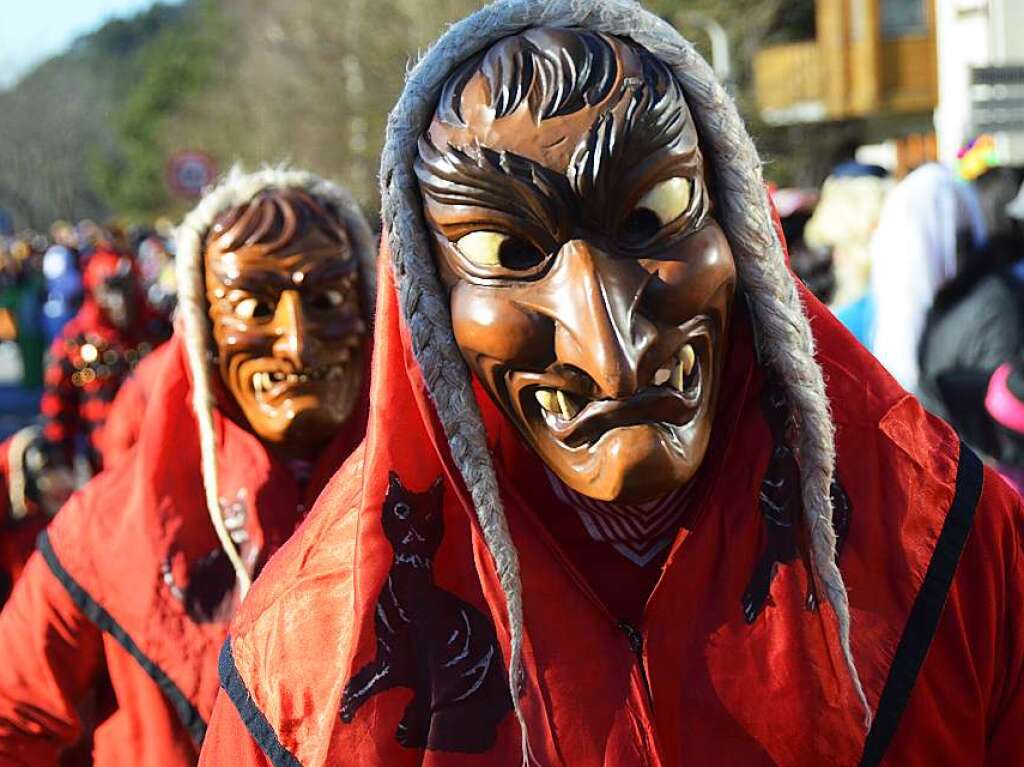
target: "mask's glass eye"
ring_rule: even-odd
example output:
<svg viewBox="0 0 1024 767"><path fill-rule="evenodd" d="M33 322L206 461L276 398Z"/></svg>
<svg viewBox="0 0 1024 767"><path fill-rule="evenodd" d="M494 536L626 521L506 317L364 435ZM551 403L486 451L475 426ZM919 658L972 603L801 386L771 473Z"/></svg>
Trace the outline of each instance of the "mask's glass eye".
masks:
<svg viewBox="0 0 1024 767"><path fill-rule="evenodd" d="M241 319L264 319L270 317L272 313L272 307L265 301L252 297L241 300L234 306L234 314Z"/></svg>
<svg viewBox="0 0 1024 767"><path fill-rule="evenodd" d="M640 246L655 237L662 228L679 218L689 209L693 195L693 183L690 179L675 177L659 183L654 186L643 196L623 223L620 232L620 237L625 243Z"/></svg>
<svg viewBox="0 0 1024 767"><path fill-rule="evenodd" d="M649 211L655 214L662 225L667 225L684 214L689 207L693 193L693 183L689 178L675 177L659 183L650 189L640 200L637 204L636 209Z"/></svg>
<svg viewBox="0 0 1024 767"><path fill-rule="evenodd" d="M527 241L521 238L493 231L474 231L460 238L455 245L462 255L475 265L483 267L502 267L512 270L524 270L532 268L543 262L545 255Z"/></svg>
<svg viewBox="0 0 1024 767"><path fill-rule="evenodd" d="M310 302L310 306L315 309L321 311L329 311L337 308L344 303L345 297L341 291L333 289L327 289L316 294Z"/></svg>
<svg viewBox="0 0 1024 767"><path fill-rule="evenodd" d="M507 235L489 231L474 231L460 238L456 243L456 247L469 261L479 266L491 267L500 265L500 249L503 242L507 239Z"/></svg>

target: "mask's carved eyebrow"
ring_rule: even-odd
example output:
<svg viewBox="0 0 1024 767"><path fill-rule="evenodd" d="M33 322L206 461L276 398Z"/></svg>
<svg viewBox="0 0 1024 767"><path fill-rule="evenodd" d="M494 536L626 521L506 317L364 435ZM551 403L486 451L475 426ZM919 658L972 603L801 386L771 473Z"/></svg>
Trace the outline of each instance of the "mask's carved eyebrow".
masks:
<svg viewBox="0 0 1024 767"><path fill-rule="evenodd" d="M216 266L211 266L211 270L216 278L224 287L234 290L241 290L249 292L267 293L276 292L290 287L290 281L286 274L277 270L249 268L242 271L234 271L221 269Z"/></svg>
<svg viewBox="0 0 1024 767"><path fill-rule="evenodd" d="M263 258L240 265L237 259L226 253L224 258L212 261L208 268L215 278L226 287L251 292L276 292L297 287L293 275L301 272L304 276L301 282L306 289L341 279L357 271L357 263L353 257L346 257L309 259L308 254L297 254L285 257L269 254ZM338 248L322 248L321 252L333 252Z"/></svg>
<svg viewBox="0 0 1024 767"><path fill-rule="evenodd" d="M419 140L419 153L414 166L421 191L429 200L442 205L475 208L498 213L505 219L524 227L531 236L555 241L564 235L578 207L578 202L563 176L525 157L506 151L496 151L478 145L463 149L449 145L444 153L440 152L424 137Z"/></svg>
<svg viewBox="0 0 1024 767"><path fill-rule="evenodd" d="M605 219L614 210L621 208L623 201L639 182L658 180L654 174L666 174L675 166L680 174L701 170L701 162L696 129L679 84L662 62L645 54L643 61L643 77L639 80L625 81L619 98L607 108L575 150L565 173L578 199L588 200L587 208L592 215Z"/></svg>

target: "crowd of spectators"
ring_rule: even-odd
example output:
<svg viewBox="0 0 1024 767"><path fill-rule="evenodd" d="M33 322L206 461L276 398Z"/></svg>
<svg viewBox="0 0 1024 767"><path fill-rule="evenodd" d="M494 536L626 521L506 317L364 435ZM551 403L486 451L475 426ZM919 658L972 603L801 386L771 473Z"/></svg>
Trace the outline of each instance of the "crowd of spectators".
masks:
<svg viewBox="0 0 1024 767"><path fill-rule="evenodd" d="M784 189L773 192L794 270L807 286L882 363L903 387L918 397L932 413L950 422L967 442L988 457L1018 489L1024 486L1024 185L1024 167L991 167L969 180L944 165L925 164L898 181L877 166L846 163L835 170L820 190Z"/></svg>

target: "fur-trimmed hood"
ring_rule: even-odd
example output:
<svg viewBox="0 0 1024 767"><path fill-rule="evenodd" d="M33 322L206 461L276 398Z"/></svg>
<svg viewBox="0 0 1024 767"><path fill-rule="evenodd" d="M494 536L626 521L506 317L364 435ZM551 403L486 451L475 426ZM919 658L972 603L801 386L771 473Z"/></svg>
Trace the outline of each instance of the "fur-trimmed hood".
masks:
<svg viewBox="0 0 1024 767"><path fill-rule="evenodd" d="M207 192L199 203L185 218L175 232L178 303L193 388L193 406L199 426L203 476L207 507L221 543L235 569L243 596L250 586L250 577L224 525L218 499L217 463L212 413L216 405L210 360L215 356L209 326L205 293L203 254L205 238L210 228L221 214L250 200L263 190L270 188L300 188L338 213L351 239L355 256L358 260L362 291L362 306L367 316L372 310L376 288L375 256L376 242L368 223L351 194L337 184L309 172L285 167L266 167L254 173L246 173L236 165L218 184Z"/></svg>

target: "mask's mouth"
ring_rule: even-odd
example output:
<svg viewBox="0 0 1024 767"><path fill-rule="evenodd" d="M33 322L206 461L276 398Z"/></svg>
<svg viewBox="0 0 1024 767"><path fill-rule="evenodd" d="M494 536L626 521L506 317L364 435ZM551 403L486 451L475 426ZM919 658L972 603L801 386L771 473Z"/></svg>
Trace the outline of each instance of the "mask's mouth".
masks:
<svg viewBox="0 0 1024 767"><path fill-rule="evenodd" d="M256 401L263 408L275 410L287 399L307 394L319 393L326 384L336 381L344 377L349 367L348 361L298 369L293 367L278 367L252 372L250 380Z"/></svg>
<svg viewBox="0 0 1024 767"><path fill-rule="evenodd" d="M543 422L553 437L570 449L593 446L612 430L642 425L662 426L675 441L679 441L680 431L704 411L712 373L712 324L709 317L701 314L681 327L682 338L669 357L661 363L635 393L624 397L597 399L572 386L530 386L521 392L524 410Z"/></svg>

